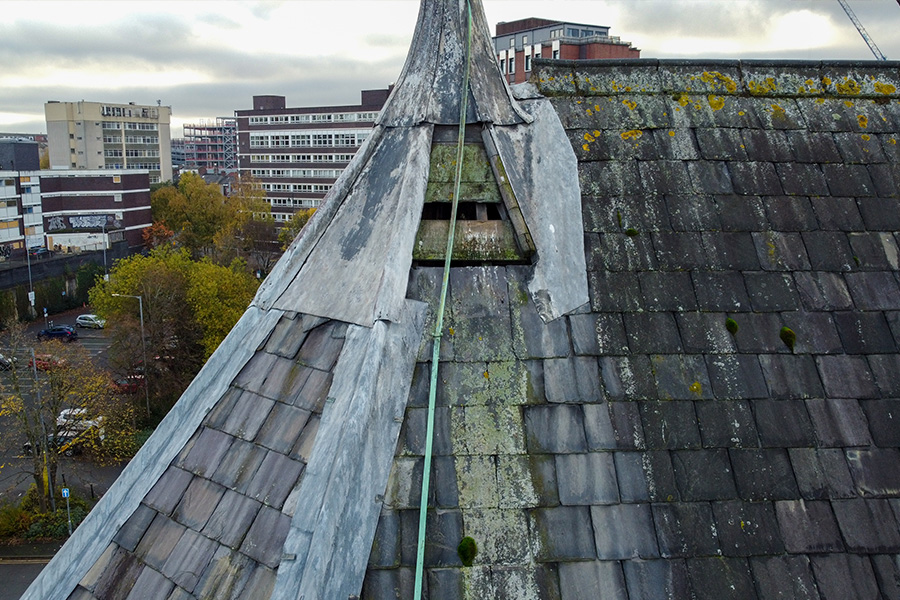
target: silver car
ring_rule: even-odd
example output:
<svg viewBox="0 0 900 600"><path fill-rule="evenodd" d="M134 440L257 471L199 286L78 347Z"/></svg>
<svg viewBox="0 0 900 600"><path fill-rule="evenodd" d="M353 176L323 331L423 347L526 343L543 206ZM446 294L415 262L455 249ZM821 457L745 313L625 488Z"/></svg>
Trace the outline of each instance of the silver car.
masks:
<svg viewBox="0 0 900 600"><path fill-rule="evenodd" d="M76 327L80 327L100 329L104 328L106 320L94 314L84 314L77 317L75 323Z"/></svg>

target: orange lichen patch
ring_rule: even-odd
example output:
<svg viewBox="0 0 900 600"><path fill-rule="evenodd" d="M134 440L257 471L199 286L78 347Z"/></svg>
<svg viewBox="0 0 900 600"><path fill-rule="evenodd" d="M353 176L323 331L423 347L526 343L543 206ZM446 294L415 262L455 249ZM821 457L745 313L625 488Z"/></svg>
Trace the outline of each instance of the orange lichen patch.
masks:
<svg viewBox="0 0 900 600"><path fill-rule="evenodd" d="M694 383L689 386L689 390L695 394L700 395L702 392L702 386L700 382L699 381L695 381Z"/></svg>
<svg viewBox="0 0 900 600"><path fill-rule="evenodd" d="M707 99L710 107L715 111L721 110L724 106L725 102L723 97L713 95L709 95Z"/></svg>
<svg viewBox="0 0 900 600"><path fill-rule="evenodd" d="M751 94L756 95L764 95L776 91L777 86L774 78L769 77L762 82L749 81L748 86Z"/></svg>
<svg viewBox="0 0 900 600"><path fill-rule="evenodd" d="M690 105L690 100L687 94L681 94L677 99L677 100L681 106L682 107L686 107L689 103Z"/></svg>
<svg viewBox="0 0 900 600"><path fill-rule="evenodd" d="M771 107L772 111L773 119L782 119L786 118L786 112L784 108L777 104L772 104Z"/></svg>
<svg viewBox="0 0 900 600"><path fill-rule="evenodd" d="M601 109L601 108L598 103L594 106L594 110L596 111L600 111Z"/></svg>
<svg viewBox="0 0 900 600"><path fill-rule="evenodd" d="M820 97L821 98L818 98L814 101L818 104L823 104L825 101L825 99Z"/></svg>
<svg viewBox="0 0 900 600"><path fill-rule="evenodd" d="M733 93L737 91L738 85L734 80L720 73L720 72L713 71L711 72L704 72L700 77L701 80L706 83L711 85L714 90L722 87L730 93Z"/></svg>
<svg viewBox="0 0 900 600"><path fill-rule="evenodd" d="M861 93L861 89L858 83L854 80L848 77L846 77L842 83L837 83L836 88L839 93L849 95L858 95Z"/></svg>
<svg viewBox="0 0 900 600"><path fill-rule="evenodd" d="M897 144L897 140L894 138L892 138L888 140L888 144L889 143L893 145L895 145Z"/></svg>
<svg viewBox="0 0 900 600"><path fill-rule="evenodd" d="M586 114L589 116L593 115L593 112L590 108L586 110Z"/></svg>
<svg viewBox="0 0 900 600"><path fill-rule="evenodd" d="M631 110L634 110L637 106L635 102L634 102L630 100L626 99L622 101L623 104Z"/></svg>
<svg viewBox="0 0 900 600"><path fill-rule="evenodd" d="M822 81L825 86L831 85L832 81L828 76L822 78Z"/></svg>
<svg viewBox="0 0 900 600"><path fill-rule="evenodd" d="M595 130L594 129L593 134L596 138L599 138L601 136L601 132L599 130Z"/></svg>
<svg viewBox="0 0 900 600"><path fill-rule="evenodd" d="M867 134L864 134L860 137L865 141L869 141L871 138L871 136Z"/></svg>
<svg viewBox="0 0 900 600"><path fill-rule="evenodd" d="M621 138L626 141L631 140L636 140L640 138L643 134L642 130L630 130L622 133Z"/></svg>
<svg viewBox="0 0 900 600"><path fill-rule="evenodd" d="M854 103L851 101L848 100L844 101L845 106L846 106L849 108L854 106Z"/></svg>
<svg viewBox="0 0 900 600"><path fill-rule="evenodd" d="M668 134L670 137L674 137L676 135L674 130L670 130L668 133Z"/></svg>
<svg viewBox="0 0 900 600"><path fill-rule="evenodd" d="M590 148L589 144L585 143L582 147L584 151L589 151L590 149Z"/></svg>
<svg viewBox="0 0 900 600"><path fill-rule="evenodd" d="M745 111L739 111L738 114L740 116L745 116Z"/></svg>
<svg viewBox="0 0 900 600"><path fill-rule="evenodd" d="M867 128L868 120L868 118L864 115L858 115L857 119L859 124L860 128Z"/></svg>
<svg viewBox="0 0 900 600"><path fill-rule="evenodd" d="M893 84L887 84L879 82L875 82L873 86L876 92L884 95L888 95L896 93L897 89Z"/></svg>
<svg viewBox="0 0 900 600"><path fill-rule="evenodd" d="M584 139L588 142L592 142L596 141L596 137L591 133L587 131L584 135Z"/></svg>

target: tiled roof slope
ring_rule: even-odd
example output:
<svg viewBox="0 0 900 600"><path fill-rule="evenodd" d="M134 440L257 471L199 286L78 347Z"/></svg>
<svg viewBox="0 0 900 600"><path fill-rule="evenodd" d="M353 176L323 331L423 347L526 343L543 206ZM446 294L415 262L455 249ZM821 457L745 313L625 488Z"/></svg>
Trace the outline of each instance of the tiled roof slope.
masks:
<svg viewBox="0 0 900 600"><path fill-rule="evenodd" d="M900 72L897 63L839 63L687 62L681 61L536 62L535 83L552 100L579 157L590 304L575 314L544 324L525 290L529 266L456 267L451 274L450 341L442 357L426 562L428 599L468 598L551 599L815 599L900 598L900 236ZM362 594L373 599L412 597L417 515L422 470L429 353L421 354ZM411 274L409 297L434 304L441 271L420 266ZM472 567L462 567L456 548L462 536L472 536L480 549Z"/></svg>

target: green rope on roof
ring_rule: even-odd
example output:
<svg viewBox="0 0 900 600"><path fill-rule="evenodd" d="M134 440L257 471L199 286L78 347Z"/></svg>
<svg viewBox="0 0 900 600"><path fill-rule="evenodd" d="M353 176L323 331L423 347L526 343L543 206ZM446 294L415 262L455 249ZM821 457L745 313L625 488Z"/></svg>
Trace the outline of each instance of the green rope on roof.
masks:
<svg viewBox="0 0 900 600"><path fill-rule="evenodd" d="M443 321L449 284L450 267L454 244L458 205L461 183L470 72L470 65L473 27L471 5L467 0L467 42L461 101L454 191L452 199L452 205L439 306L433 336L433 349L423 473L419 520L414 600L421 600L423 585L427 506L428 502L433 446L434 422L440 351L443 328Z"/></svg>

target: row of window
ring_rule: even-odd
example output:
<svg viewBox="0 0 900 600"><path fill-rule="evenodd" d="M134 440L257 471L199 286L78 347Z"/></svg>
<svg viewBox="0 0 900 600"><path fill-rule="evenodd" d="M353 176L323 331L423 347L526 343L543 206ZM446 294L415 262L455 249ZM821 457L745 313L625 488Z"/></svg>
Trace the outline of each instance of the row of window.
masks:
<svg viewBox="0 0 900 600"><path fill-rule="evenodd" d="M300 184L278 183L262 183L262 188L268 192L281 192L304 193L327 193L331 188L332 184Z"/></svg>
<svg viewBox="0 0 900 600"><path fill-rule="evenodd" d="M251 175L255 177L264 178L337 178L343 169L251 169Z"/></svg>
<svg viewBox="0 0 900 600"><path fill-rule="evenodd" d="M101 116L120 117L131 117L154 118L158 118L158 111L155 109L144 107L139 109L117 106L102 106L100 111Z"/></svg>
<svg viewBox="0 0 900 600"><path fill-rule="evenodd" d="M516 71L516 62L514 56L511 56L507 59L503 58L499 58L499 63L501 72L510 74L514 74ZM529 73L532 69L532 55L527 53L524 56L524 71ZM542 51L540 47L535 47L533 57L538 58L542 58ZM552 59L560 59L560 52L557 48L552 51Z"/></svg>
<svg viewBox="0 0 900 600"><path fill-rule="evenodd" d="M124 156L136 158L149 157L159 157L160 155L159 150L135 150L129 149L124 151ZM104 151L104 156L114 158L123 156L123 151L120 149L109 149Z"/></svg>
<svg viewBox="0 0 900 600"><path fill-rule="evenodd" d="M277 197L273 198L268 198L272 206L284 207L307 208L312 208L316 207L320 204L320 200L307 198L286 198ZM327 190L323 190L322 193L327 192ZM322 186L326 188L331 186Z"/></svg>
<svg viewBox="0 0 900 600"><path fill-rule="evenodd" d="M143 169L159 171L160 170L160 163L144 163L128 161L127 165L117 162L107 162L105 166L106 169L122 169L126 168L131 169Z"/></svg>
<svg viewBox="0 0 900 600"><path fill-rule="evenodd" d="M370 112L334 113L316 113L310 114L288 115L253 116L249 118L249 125L286 124L313 123L335 123L358 122L374 122L378 116L378 112Z"/></svg>
<svg viewBox="0 0 900 600"><path fill-rule="evenodd" d="M251 134L250 139L250 148L279 147L357 147L370 135L371 131L367 131L347 132L287 133L263 134Z"/></svg>
<svg viewBox="0 0 900 600"><path fill-rule="evenodd" d="M250 162L274 163L283 162L287 163L306 162L343 163L352 161L354 154L275 154L271 155L267 154L254 154L250 156Z"/></svg>
<svg viewBox="0 0 900 600"><path fill-rule="evenodd" d="M158 123L117 122L102 122L102 128L108 130L119 130L123 129L128 130L135 130L158 131Z"/></svg>
<svg viewBox="0 0 900 600"><path fill-rule="evenodd" d="M158 145L159 139L158 137L146 136L132 136L125 136L124 141L127 144L139 144ZM122 144L123 138L118 135L105 135L103 138L103 142L109 144Z"/></svg>

